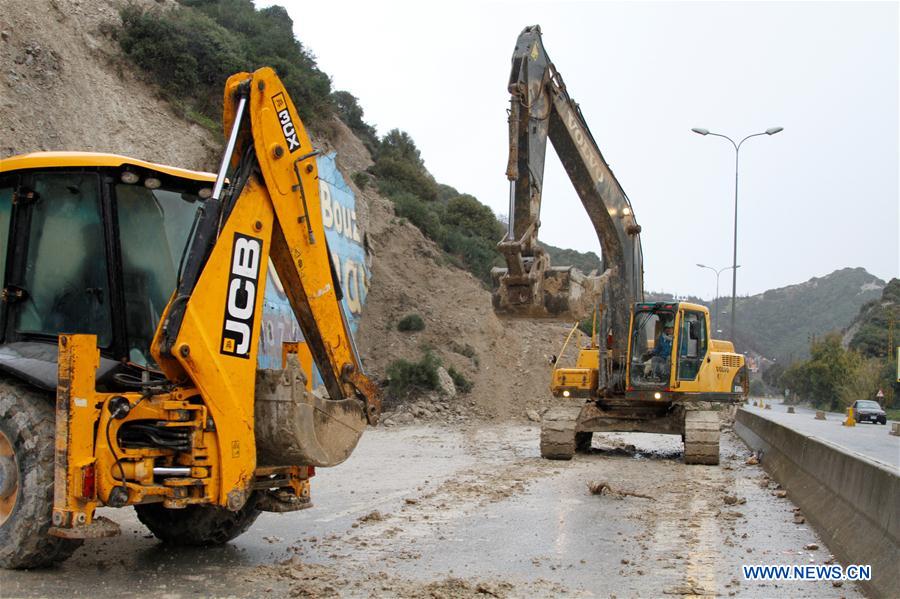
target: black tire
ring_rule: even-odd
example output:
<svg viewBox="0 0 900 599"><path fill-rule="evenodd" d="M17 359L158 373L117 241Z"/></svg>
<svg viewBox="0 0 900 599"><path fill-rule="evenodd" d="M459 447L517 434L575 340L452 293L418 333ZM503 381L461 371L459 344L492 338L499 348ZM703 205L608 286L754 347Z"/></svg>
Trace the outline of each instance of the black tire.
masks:
<svg viewBox="0 0 900 599"><path fill-rule="evenodd" d="M884 418L879 419L879 423L882 425L886 425L887 424L887 420L885 416Z"/></svg>
<svg viewBox="0 0 900 599"><path fill-rule="evenodd" d="M51 526L54 487L55 419L52 395L36 391L23 383L0 378L0 430L13 450L14 458L11 463L17 474L17 489L14 493L15 501L0 527L0 567L11 569L24 569L48 566L65 560L82 544L81 540L62 539L48 535L48 530Z"/></svg>
<svg viewBox="0 0 900 599"><path fill-rule="evenodd" d="M256 509L257 496L253 494L242 509L235 512L216 506L193 505L182 509L171 509L164 507L162 503L135 505L138 518L157 538L164 542L184 546L207 546L227 543L245 532L253 523L261 512Z"/></svg>

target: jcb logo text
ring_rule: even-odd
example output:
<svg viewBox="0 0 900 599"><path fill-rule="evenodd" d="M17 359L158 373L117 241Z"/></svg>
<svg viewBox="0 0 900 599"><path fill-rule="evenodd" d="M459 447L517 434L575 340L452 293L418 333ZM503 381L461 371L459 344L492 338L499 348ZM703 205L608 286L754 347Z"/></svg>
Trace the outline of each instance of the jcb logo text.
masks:
<svg viewBox="0 0 900 599"><path fill-rule="evenodd" d="M260 264L262 252L262 240L235 233L229 278L222 335L221 353L237 357L249 358L253 332L257 291L259 287Z"/></svg>

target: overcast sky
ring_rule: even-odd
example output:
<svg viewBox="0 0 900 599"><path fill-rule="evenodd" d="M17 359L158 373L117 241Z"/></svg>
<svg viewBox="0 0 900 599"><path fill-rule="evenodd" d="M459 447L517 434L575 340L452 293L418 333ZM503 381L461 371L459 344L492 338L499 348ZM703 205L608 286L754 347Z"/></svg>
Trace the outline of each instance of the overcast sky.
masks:
<svg viewBox="0 0 900 599"><path fill-rule="evenodd" d="M597 142L632 201L642 233L646 288L713 298L716 276L695 266L698 262L721 268L732 264L734 201L734 149L726 140L689 132L695 126L738 138L780 125L783 133L749 139L740 151L738 294L751 294L821 276L839 268L861 266L883 279L898 276L900 215L898 211L898 90L899 84L898 3L739 2L390 2L384 1L258 2L257 6L284 4L293 18L296 34L338 88L353 92L380 135L395 127L411 133L436 180L476 196L499 214L508 211L506 89L513 46L524 25L541 24L545 47L582 111ZM540 238L554 245L599 252L599 242L552 148L547 160ZM721 296L730 295L730 270L721 275Z"/></svg>

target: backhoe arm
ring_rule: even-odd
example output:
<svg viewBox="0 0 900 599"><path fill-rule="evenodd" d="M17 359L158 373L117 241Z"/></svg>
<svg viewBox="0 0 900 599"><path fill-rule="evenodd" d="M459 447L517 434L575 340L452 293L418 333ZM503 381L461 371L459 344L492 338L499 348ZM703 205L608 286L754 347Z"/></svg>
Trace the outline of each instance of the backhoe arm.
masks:
<svg viewBox="0 0 900 599"><path fill-rule="evenodd" d="M283 85L270 68L230 76L225 89L224 122L229 138L212 196L201 207L175 293L163 317L153 345L154 357L169 381L198 388L215 422L223 472L222 488L247 487L257 465L257 450L263 451L271 465L274 451L258 447L260 428L254 437L254 408L261 400L261 388L274 392L263 399L274 406L270 411L272 438L289 426L297 441L283 451L279 464L331 466L344 460L353 449L367 421L375 424L380 412L380 390L365 376L340 300L342 295L324 232L315 157L311 142ZM280 280L329 394L328 400L303 392L297 371L286 369L281 381L259 385L256 371L259 334L269 257ZM288 424L282 416L291 410L300 415ZM295 390L284 396L280 388Z"/></svg>

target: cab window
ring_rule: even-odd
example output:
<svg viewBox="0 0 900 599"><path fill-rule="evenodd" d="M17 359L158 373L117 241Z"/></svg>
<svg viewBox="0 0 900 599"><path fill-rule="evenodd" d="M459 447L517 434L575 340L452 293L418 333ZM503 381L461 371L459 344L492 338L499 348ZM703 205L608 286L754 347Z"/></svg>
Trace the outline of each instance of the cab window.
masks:
<svg viewBox="0 0 900 599"><path fill-rule="evenodd" d="M683 315L681 328L679 336L679 363L678 367L679 379L684 380L692 380L696 378L707 352L707 334L705 313L686 310Z"/></svg>
<svg viewBox="0 0 900 599"><path fill-rule="evenodd" d="M139 185L120 184L115 187L118 222L120 235L126 328L129 360L143 366L151 364L150 346L161 316L177 286L178 270L200 202L196 195L163 189L151 190Z"/></svg>
<svg viewBox="0 0 900 599"><path fill-rule="evenodd" d="M96 334L99 347L108 347L112 338L110 299L101 213L98 176L90 173L68 173L64 174L39 174L34 177L35 200L29 207L31 211L23 285L26 295L24 299L15 303L17 332L55 336L61 333Z"/></svg>
<svg viewBox="0 0 900 599"><path fill-rule="evenodd" d="M10 224L12 204L13 187L0 185L0 288L5 287L5 273L7 253L9 242Z"/></svg>

